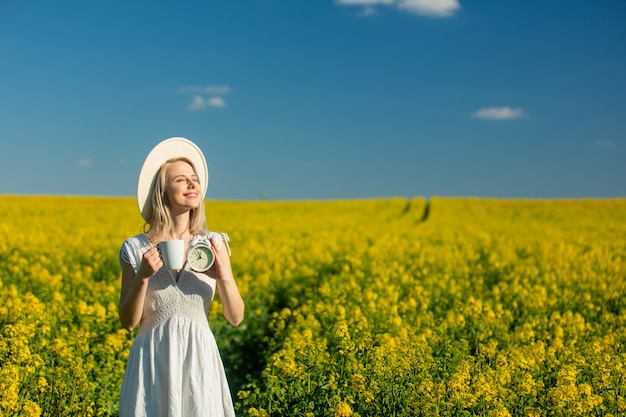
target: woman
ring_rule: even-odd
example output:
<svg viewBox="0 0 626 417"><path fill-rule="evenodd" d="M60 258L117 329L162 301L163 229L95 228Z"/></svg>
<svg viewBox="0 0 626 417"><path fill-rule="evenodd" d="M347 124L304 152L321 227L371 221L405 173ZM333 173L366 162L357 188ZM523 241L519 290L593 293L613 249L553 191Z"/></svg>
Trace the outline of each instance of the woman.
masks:
<svg viewBox="0 0 626 417"><path fill-rule="evenodd" d="M139 176L137 194L139 208L149 228L147 232L127 239L120 249L120 262L122 269L122 283L119 307L120 323L129 331L140 325L129 354L120 397L120 416L178 416L183 417L206 416L234 416L233 406L222 362L207 317L215 291L219 294L225 317L234 326L240 325L244 315L244 305L232 272L227 241L221 235L207 231L203 200L207 189L208 175L204 156L196 145L184 138L170 138L160 143L150 152L143 165ZM197 237L209 238L215 257L214 265L204 273L196 272L186 266L181 270L166 270L156 245L163 240L183 239L186 243Z"/></svg>

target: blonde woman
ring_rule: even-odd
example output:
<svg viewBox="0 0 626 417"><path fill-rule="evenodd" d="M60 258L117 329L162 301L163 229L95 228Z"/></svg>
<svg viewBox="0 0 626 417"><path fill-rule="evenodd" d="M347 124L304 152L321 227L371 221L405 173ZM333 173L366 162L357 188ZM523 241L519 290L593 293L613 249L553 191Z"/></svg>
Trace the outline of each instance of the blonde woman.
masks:
<svg viewBox="0 0 626 417"><path fill-rule="evenodd" d="M120 262L122 269L122 281L119 308L119 315L122 326L130 331L140 325L129 354L120 396L120 416L167 416L171 417L234 416L233 405L224 369L214 337L208 323L210 305L216 291L220 298L226 319L234 326L239 325L244 318L244 304L232 272L227 236L207 231L203 199L207 189L208 173L204 156L196 145L184 138L170 138L160 143L150 152L143 165L139 176L137 194L139 209L147 224L147 231L126 240L120 249ZM195 272L187 264L180 270L165 269L157 243L167 240L183 240L186 246L198 239L205 239L214 254L214 265L205 272Z"/></svg>

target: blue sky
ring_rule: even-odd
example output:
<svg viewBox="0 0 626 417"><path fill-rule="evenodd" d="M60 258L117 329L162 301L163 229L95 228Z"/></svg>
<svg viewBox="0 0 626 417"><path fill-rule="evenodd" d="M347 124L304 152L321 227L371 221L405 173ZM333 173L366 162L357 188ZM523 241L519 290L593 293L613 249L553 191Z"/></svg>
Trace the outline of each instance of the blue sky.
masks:
<svg viewBox="0 0 626 417"><path fill-rule="evenodd" d="M209 199L257 200L342 199L405 196L467 196L509 198L597 198L626 196L626 2L619 0L586 1L558 0L391 0L109 1L105 2L0 0L0 155L0 194L36 194L134 196L137 173L147 153L158 141L173 136L185 136L202 146L210 167Z"/></svg>

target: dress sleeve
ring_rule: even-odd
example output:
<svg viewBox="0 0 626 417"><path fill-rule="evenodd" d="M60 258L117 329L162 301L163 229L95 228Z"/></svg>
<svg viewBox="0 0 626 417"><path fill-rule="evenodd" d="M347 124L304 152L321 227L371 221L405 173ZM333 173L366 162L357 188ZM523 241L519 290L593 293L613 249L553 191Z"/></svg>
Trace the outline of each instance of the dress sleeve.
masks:
<svg viewBox="0 0 626 417"><path fill-rule="evenodd" d="M132 243L132 239L127 239L122 245L119 252L119 260L121 267L125 263L130 264L137 273L139 264L138 260L137 251Z"/></svg>
<svg viewBox="0 0 626 417"><path fill-rule="evenodd" d="M144 234L141 234L136 236L126 239L122 245L119 252L119 259L120 265L127 263L131 265L136 273L140 266L142 260L143 254L151 248L150 242Z"/></svg>
<svg viewBox="0 0 626 417"><path fill-rule="evenodd" d="M119 252L119 262L121 266L124 263L128 263L132 265L132 264L129 245L129 243L127 239L122 245Z"/></svg>

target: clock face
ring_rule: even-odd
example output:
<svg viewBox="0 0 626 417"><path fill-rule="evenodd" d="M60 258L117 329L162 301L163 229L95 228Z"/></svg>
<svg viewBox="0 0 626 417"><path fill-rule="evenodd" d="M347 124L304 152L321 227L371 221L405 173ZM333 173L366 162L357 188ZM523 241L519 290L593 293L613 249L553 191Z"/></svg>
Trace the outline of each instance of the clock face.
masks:
<svg viewBox="0 0 626 417"><path fill-rule="evenodd" d="M214 259L214 254L209 246L200 245L190 248L187 256L187 260L193 270L200 272L203 272L207 270L212 266Z"/></svg>

